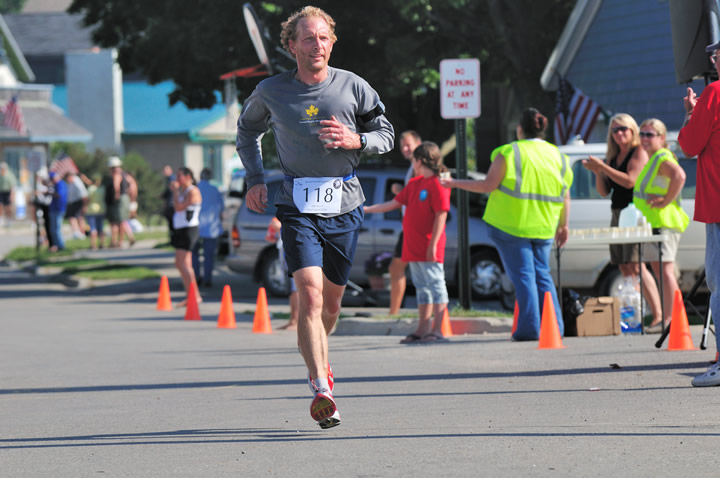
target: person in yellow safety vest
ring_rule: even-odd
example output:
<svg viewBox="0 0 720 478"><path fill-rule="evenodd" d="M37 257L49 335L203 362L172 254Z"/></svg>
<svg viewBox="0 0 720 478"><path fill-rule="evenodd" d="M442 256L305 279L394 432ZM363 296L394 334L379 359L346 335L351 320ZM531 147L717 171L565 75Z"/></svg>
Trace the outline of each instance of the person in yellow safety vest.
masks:
<svg viewBox="0 0 720 478"><path fill-rule="evenodd" d="M537 340L539 336L542 309L545 292L549 291L552 296L560 333L564 334L564 324L555 286L550 271L550 252L554 237L560 248L567 242L570 201L569 190L574 177L567 156L561 153L556 146L543 140L549 120L534 108L527 108L523 113L520 123L516 130L518 141L498 147L491 154L492 164L484 180L466 180L442 179L441 184L446 187L455 187L473 192L484 193L490 192L484 218L490 227L490 236L498 250L505 269L515 288L519 312L516 330L512 337L514 341Z"/></svg>
<svg viewBox="0 0 720 478"><path fill-rule="evenodd" d="M660 120L652 118L644 121L639 129L642 147L646 150L650 158L638 177L633 192L633 203L645 216L655 232L665 234L669 239L662 244L662 272L660 270L658 244L652 243L647 246L643 258L650 261L656 278L662 273L663 284L664 321L666 327L671 318L673 298L678 287L674 264L681 235L689 225L689 218L680 205L680 195L686 179L686 175L673 152L667 149L666 135L667 131L665 124ZM645 331L651 333L659 333L663 327L660 320L655 320Z"/></svg>

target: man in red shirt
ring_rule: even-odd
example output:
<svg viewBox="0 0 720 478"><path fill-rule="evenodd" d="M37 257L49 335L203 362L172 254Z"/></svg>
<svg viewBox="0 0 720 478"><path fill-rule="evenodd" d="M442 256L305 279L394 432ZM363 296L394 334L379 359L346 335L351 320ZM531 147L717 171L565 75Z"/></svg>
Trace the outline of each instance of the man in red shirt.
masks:
<svg viewBox="0 0 720 478"><path fill-rule="evenodd" d="M710 307L716 317L720 314L720 295L718 295L718 285L720 281L720 209L718 205L720 201L720 81L715 81L706 87L698 99L692 89L688 88L687 95L684 99L686 114L685 124L679 133L678 142L687 156L698 156L694 220L706 223L706 246L705 263L706 281L711 294ZM692 386L720 386L720 362L709 367L707 371L692 380ZM720 76L720 42L707 46L706 51L711 54L710 59ZM720 334L716 334L717 350L720 350Z"/></svg>

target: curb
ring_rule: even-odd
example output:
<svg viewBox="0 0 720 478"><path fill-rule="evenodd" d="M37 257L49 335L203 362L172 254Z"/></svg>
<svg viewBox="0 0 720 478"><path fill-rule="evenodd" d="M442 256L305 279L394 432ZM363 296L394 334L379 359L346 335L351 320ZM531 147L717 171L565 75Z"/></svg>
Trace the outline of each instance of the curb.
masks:
<svg viewBox="0 0 720 478"><path fill-rule="evenodd" d="M415 331L417 326L417 319L376 320L371 318L347 317L339 320L333 335L345 336L350 335L405 336ZM510 333L512 326L512 318L476 317L467 318L450 318L453 335L497 333Z"/></svg>

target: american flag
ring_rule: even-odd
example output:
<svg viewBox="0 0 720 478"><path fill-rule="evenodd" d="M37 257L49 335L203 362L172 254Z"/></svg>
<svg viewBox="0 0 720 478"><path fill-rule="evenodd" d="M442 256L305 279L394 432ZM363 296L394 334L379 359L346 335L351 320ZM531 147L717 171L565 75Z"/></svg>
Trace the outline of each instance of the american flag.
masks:
<svg viewBox="0 0 720 478"><path fill-rule="evenodd" d="M69 172L78 173L78 169L71 157L67 155L60 156L60 158L53 160L48 170L55 172L62 178L64 178L65 174Z"/></svg>
<svg viewBox="0 0 720 478"><path fill-rule="evenodd" d="M582 93L579 89L575 88L562 76L559 80L559 85L556 97L556 105L555 130L554 136L556 145L563 145L576 135L580 135L584 141L587 141L590 134L601 111L600 106L594 101Z"/></svg>
<svg viewBox="0 0 720 478"><path fill-rule="evenodd" d="M22 111L18 102L17 96L13 96L10 100L4 107L0 108L0 112L2 112L4 116L3 122L3 126L10 128L17 131L24 136L28 133L27 132Z"/></svg>

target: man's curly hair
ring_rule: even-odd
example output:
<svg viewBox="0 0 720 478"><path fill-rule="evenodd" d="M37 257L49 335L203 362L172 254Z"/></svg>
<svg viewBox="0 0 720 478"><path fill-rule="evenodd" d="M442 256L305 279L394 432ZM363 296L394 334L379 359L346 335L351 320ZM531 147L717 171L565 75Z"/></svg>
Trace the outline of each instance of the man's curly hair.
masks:
<svg viewBox="0 0 720 478"><path fill-rule="evenodd" d="M291 15L286 21L281 24L282 28L281 35L281 43L284 49L291 53L288 41L296 39L297 29L297 25L300 19L310 17L319 17L324 19L330 29L331 40L334 44L337 40L337 36L335 34L335 22L333 18L323 10L317 7L311 6L306 6Z"/></svg>

